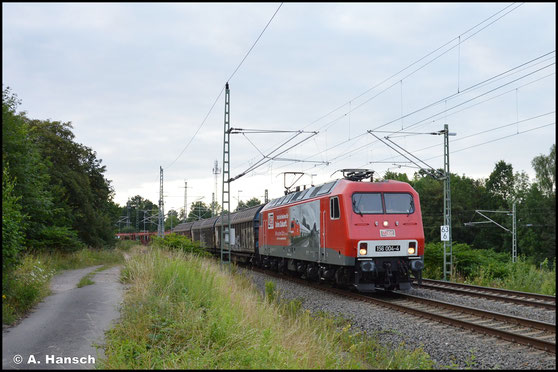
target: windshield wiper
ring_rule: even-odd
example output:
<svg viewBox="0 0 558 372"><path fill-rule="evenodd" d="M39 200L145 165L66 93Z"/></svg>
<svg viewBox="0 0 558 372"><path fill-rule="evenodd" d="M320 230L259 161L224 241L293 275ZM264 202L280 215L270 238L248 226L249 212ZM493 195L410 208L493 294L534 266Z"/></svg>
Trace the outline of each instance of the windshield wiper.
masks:
<svg viewBox="0 0 558 372"><path fill-rule="evenodd" d="M362 218L363 216L363 214L357 206L356 203L356 202L353 198L352 205L353 203L353 208L357 214L358 213Z"/></svg>

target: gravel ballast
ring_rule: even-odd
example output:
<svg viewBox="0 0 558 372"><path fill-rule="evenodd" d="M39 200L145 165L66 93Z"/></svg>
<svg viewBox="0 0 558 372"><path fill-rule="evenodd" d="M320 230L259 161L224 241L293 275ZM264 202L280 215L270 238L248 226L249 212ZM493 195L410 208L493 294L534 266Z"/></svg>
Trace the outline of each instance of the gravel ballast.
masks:
<svg viewBox="0 0 558 372"><path fill-rule="evenodd" d="M382 344L396 347L402 343L411 350L421 347L430 355L437 369L469 368L478 369L556 369L556 355L532 348L528 348L495 338L456 328L432 321L387 309L382 307L346 298L253 271L247 272L261 292L265 292L265 281L274 281L281 298L287 300L300 300L304 308L313 312L320 311L350 319L354 328L358 328L378 340ZM550 311L505 304L499 302L418 289L412 289L410 294L492 311L508 313L527 318L554 323L556 314Z"/></svg>
<svg viewBox="0 0 558 372"><path fill-rule="evenodd" d="M528 306L509 302L499 301L463 295L459 295L430 289L418 288L414 288L405 293L419 297L442 301L469 307L473 307L484 310L494 312L535 320L543 322L555 324L556 312L553 310L545 309L540 307Z"/></svg>

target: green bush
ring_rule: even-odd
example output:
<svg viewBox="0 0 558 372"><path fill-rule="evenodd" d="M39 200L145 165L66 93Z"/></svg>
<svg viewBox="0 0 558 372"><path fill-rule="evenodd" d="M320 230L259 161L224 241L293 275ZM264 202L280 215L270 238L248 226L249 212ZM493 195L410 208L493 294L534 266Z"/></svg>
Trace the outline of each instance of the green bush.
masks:
<svg viewBox="0 0 558 372"><path fill-rule="evenodd" d="M65 252L74 252L86 247L80 240L76 231L66 226L46 226L39 232L39 239L30 241L30 244L34 250L41 251L48 251L52 252L56 251Z"/></svg>
<svg viewBox="0 0 558 372"><path fill-rule="evenodd" d="M506 264L510 259L509 255L505 253L498 253L491 250L483 249L475 249L466 244L460 243L453 243L452 248L452 259L453 263L452 274L468 278L478 276L482 272L485 276L498 277L502 278L507 275L507 268ZM431 279L443 279L443 274L442 270L443 264L443 245L440 241L435 243L428 243L425 248L425 252L424 259L425 263L424 276Z"/></svg>
<svg viewBox="0 0 558 372"><path fill-rule="evenodd" d="M555 295L555 260L551 266L546 259L539 267L522 257L518 257L517 262L512 263L510 253L498 253L492 250L484 249L474 249L466 244L454 243L452 247L452 280L475 285L503 288L512 290ZM426 244L424 257L425 265L423 277L431 279L443 279L442 269L443 263L443 246L441 242Z"/></svg>
<svg viewBox="0 0 558 372"><path fill-rule="evenodd" d="M545 268L539 268L532 264L527 262L524 257L519 257L516 263L507 263L507 269L508 273L505 279L506 286L518 291L540 293L550 295L556 295L556 280L555 259L552 271Z"/></svg>
<svg viewBox="0 0 558 372"><path fill-rule="evenodd" d="M182 251L188 253L192 253L201 256L210 256L210 254L201 247L199 242L195 242L191 240L188 237L172 233L167 235L162 238L157 236L153 237L152 244L156 246L161 247L167 248L171 250L175 250Z"/></svg>

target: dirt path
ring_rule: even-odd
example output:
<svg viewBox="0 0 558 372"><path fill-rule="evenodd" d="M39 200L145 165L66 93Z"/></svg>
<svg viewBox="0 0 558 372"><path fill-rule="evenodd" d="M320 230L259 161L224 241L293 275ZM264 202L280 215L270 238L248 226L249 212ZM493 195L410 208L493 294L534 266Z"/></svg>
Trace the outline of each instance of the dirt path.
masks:
<svg viewBox="0 0 558 372"><path fill-rule="evenodd" d="M89 268L67 271L53 278L51 282L52 295L48 296L24 319L18 325L3 330L2 349L2 369L93 369L99 356L95 344L103 344L104 333L119 316L119 306L122 300L123 286L119 281L120 265L95 274L92 278L95 284L77 288L77 284L82 277L101 266L94 266Z"/></svg>

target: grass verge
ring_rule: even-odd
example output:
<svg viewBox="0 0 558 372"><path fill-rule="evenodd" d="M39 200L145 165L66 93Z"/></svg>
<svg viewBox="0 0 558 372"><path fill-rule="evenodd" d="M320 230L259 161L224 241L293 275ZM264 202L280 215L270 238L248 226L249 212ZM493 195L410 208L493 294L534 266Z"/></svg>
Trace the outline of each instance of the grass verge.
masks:
<svg viewBox="0 0 558 372"><path fill-rule="evenodd" d="M250 280L231 267L231 273L212 260L178 251L170 251L154 248L141 255L136 255L127 261L122 271L122 280L130 284L121 312L120 323L106 333L105 358L98 361L98 367L105 369L297 369L396 368L432 368L433 362L420 348L410 352L402 345L392 348L384 347L363 334L352 332L349 321L325 315L316 315L302 309L300 301L282 302L272 286L268 285L266 297L261 296Z"/></svg>

